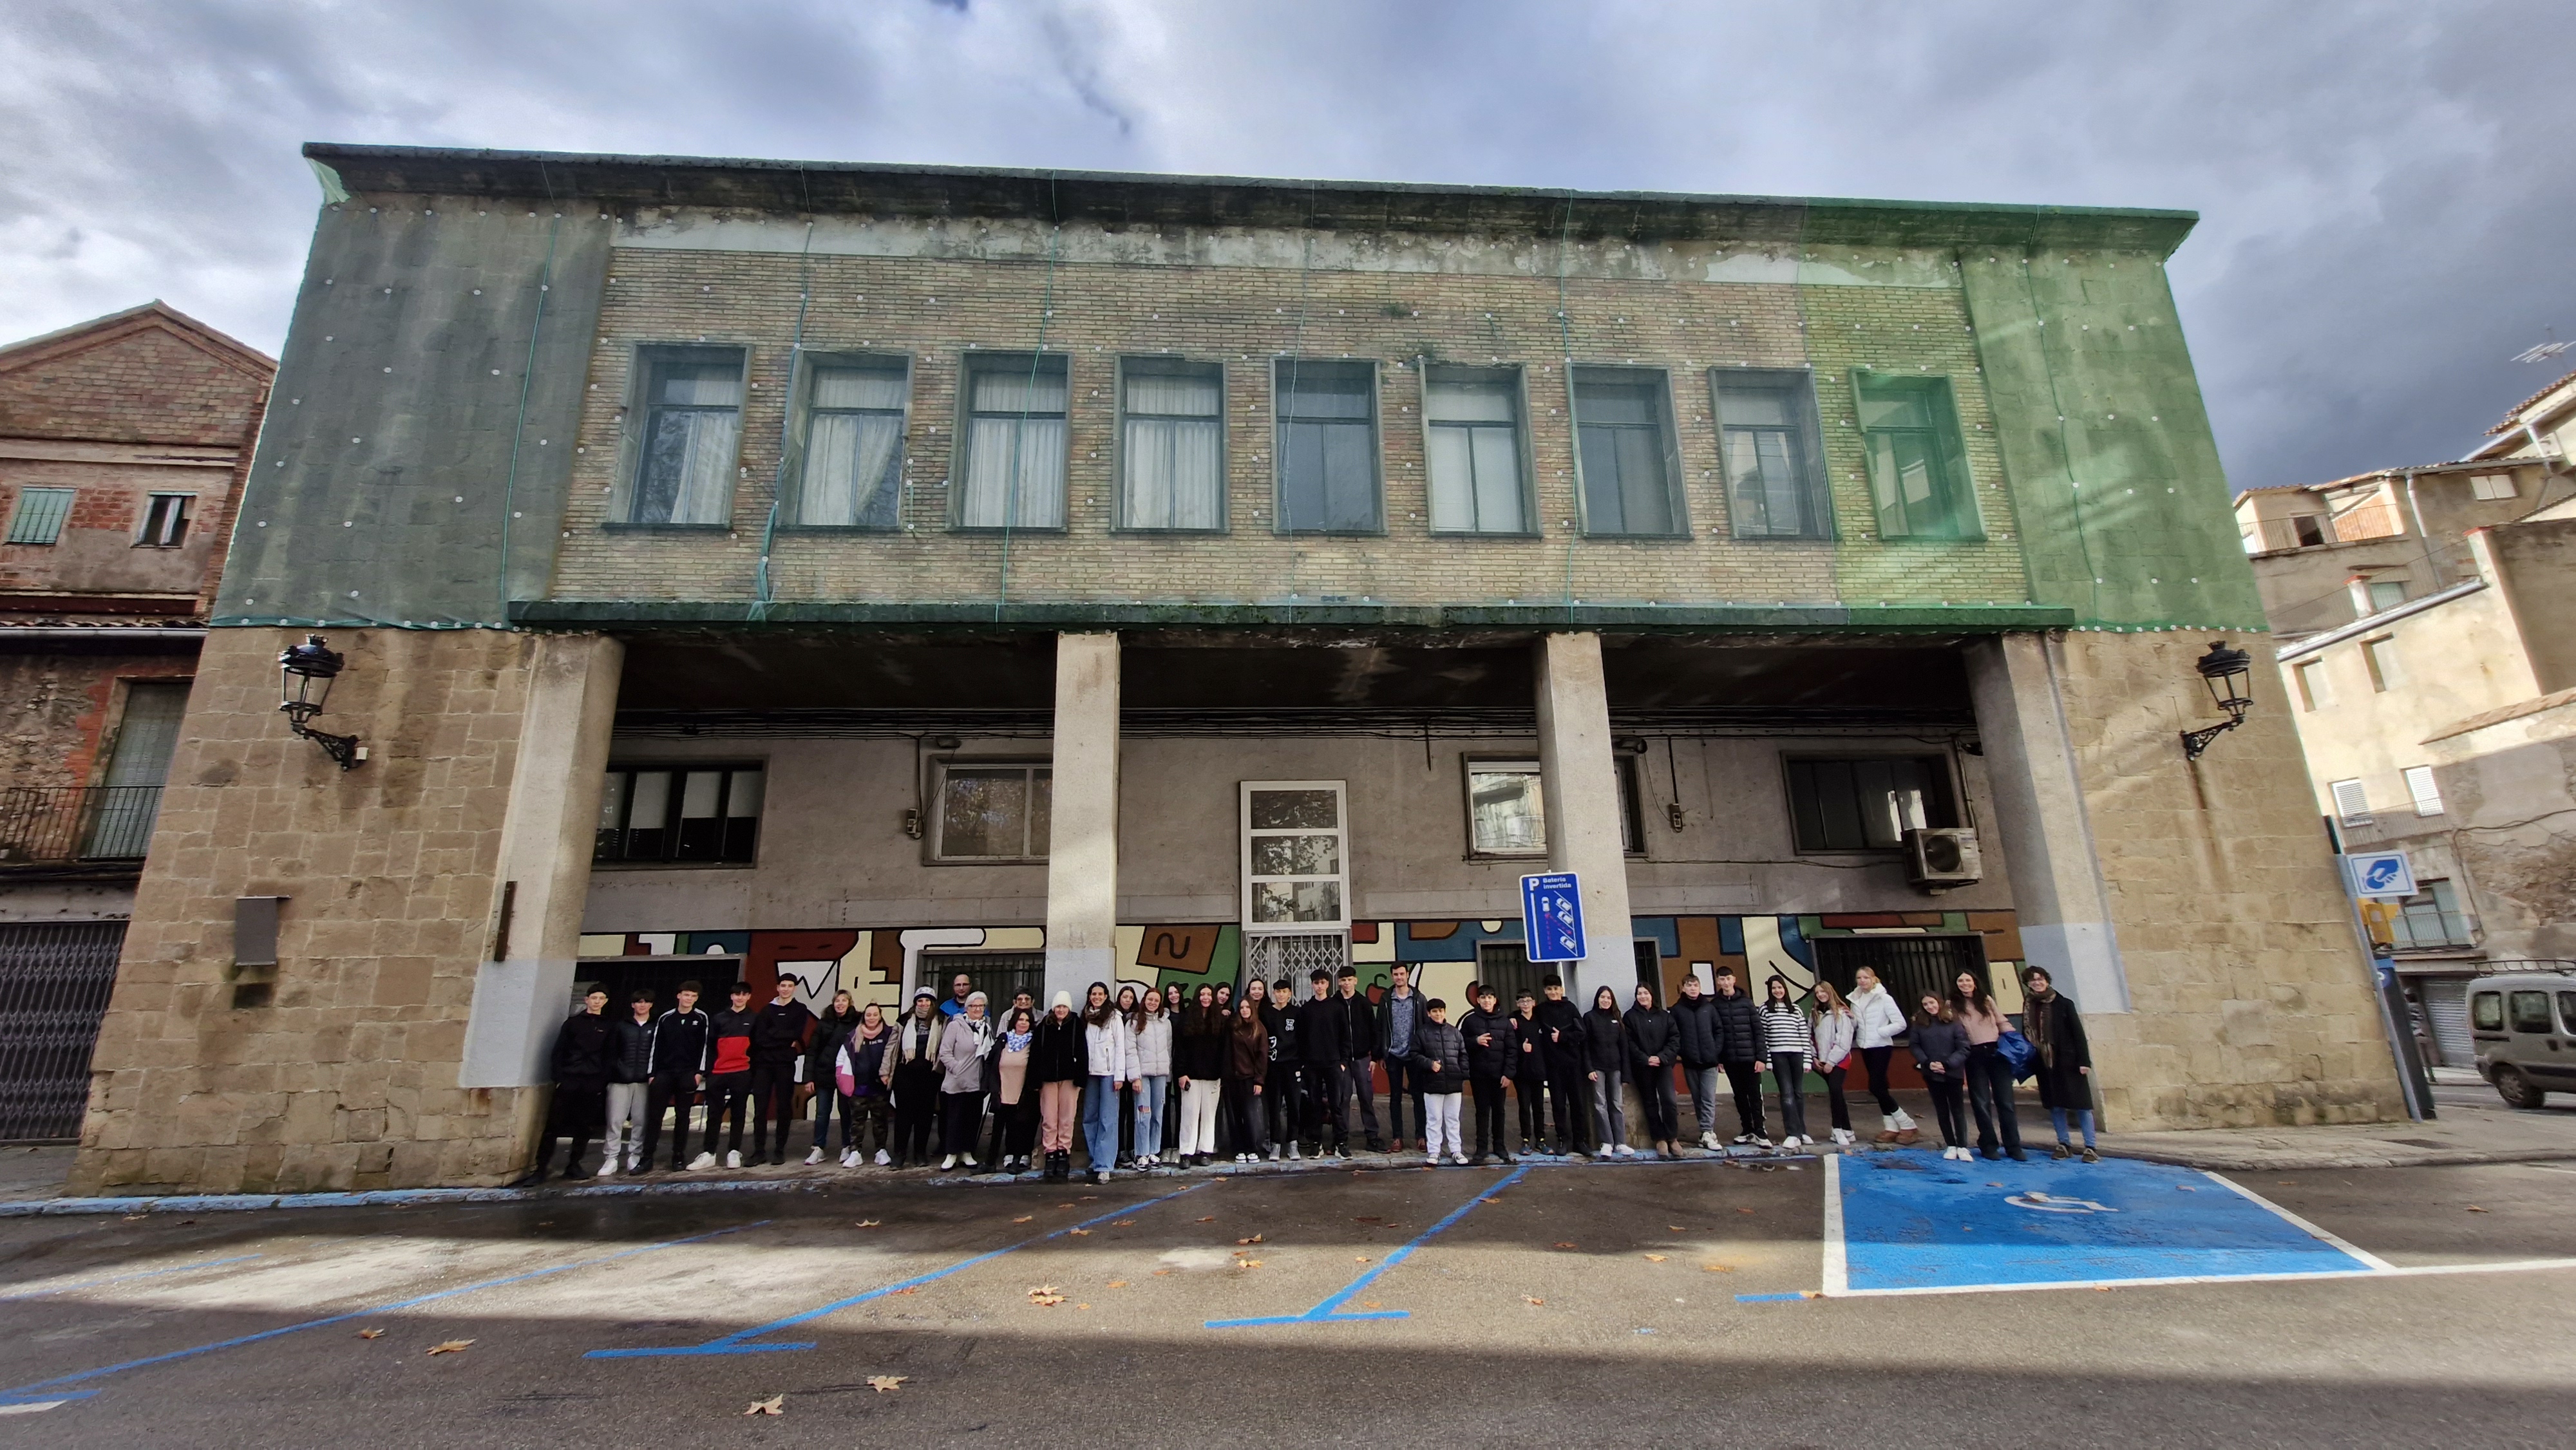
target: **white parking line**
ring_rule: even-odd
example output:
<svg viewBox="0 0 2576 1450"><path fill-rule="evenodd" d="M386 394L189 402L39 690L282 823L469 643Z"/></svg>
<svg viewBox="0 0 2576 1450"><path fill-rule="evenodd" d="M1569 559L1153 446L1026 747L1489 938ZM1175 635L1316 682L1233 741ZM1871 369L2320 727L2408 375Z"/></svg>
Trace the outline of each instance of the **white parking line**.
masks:
<svg viewBox="0 0 2576 1450"><path fill-rule="evenodd" d="M2204 1170L2204 1176L2269 1211L2315 1238L2331 1245L2379 1271L2391 1271L2395 1266L2274 1203L2249 1189L2215 1172Z"/></svg>

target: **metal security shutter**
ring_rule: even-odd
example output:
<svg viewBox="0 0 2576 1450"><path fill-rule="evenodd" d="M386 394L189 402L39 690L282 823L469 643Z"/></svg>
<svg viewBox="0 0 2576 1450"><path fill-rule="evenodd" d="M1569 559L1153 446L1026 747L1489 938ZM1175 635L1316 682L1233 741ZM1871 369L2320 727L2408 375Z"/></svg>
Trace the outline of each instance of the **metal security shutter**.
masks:
<svg viewBox="0 0 2576 1450"><path fill-rule="evenodd" d="M2421 985L2422 1000L2441 1065L2463 1067L2474 1065L2475 1053L2469 1026L2466 999L2468 979L2425 979Z"/></svg>
<svg viewBox="0 0 2576 1450"><path fill-rule="evenodd" d="M122 922L0 924L0 1141L58 1141L78 1138L85 1111L91 1057L101 1019L110 999L126 924Z"/></svg>

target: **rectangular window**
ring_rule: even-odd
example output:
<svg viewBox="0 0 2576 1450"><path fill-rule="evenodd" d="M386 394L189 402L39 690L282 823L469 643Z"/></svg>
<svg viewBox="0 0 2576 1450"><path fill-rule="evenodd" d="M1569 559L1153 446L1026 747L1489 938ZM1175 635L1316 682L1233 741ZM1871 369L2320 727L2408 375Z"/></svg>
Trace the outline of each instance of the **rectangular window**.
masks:
<svg viewBox="0 0 2576 1450"><path fill-rule="evenodd" d="M1950 383L1946 377L1916 377L1855 372L1854 386L1874 511L1882 538L1975 538L1981 531Z"/></svg>
<svg viewBox="0 0 2576 1450"><path fill-rule="evenodd" d="M1060 529L1065 526L1068 434L1069 361L1062 355L974 355L965 366L967 408L963 486L955 522L968 529Z"/></svg>
<svg viewBox="0 0 2576 1450"><path fill-rule="evenodd" d="M2517 990L2507 994L2511 1027L2515 1033L2546 1034L2553 1030L2548 992Z"/></svg>
<svg viewBox="0 0 2576 1450"><path fill-rule="evenodd" d="M2316 547L2333 541L2328 520L2319 515L2293 516L2291 523L2297 547Z"/></svg>
<svg viewBox="0 0 2576 1450"><path fill-rule="evenodd" d="M1524 534L1530 532L1522 432L1522 384L1517 369L1473 369L1424 366L1424 428L1430 478L1431 530L1436 533Z"/></svg>
<svg viewBox="0 0 2576 1450"><path fill-rule="evenodd" d="M1585 533L1592 535L1671 536L1687 533L1687 525L1675 485L1680 471L1671 429L1666 379L1659 370L1578 366L1574 371L1574 399Z"/></svg>
<svg viewBox="0 0 2576 1450"><path fill-rule="evenodd" d="M2322 661L2307 661L2294 666L2293 674L2303 710L2311 712L2332 704L2330 684Z"/></svg>
<svg viewBox="0 0 2576 1450"><path fill-rule="evenodd" d="M945 862L1003 863L1044 861L1048 856L1051 821L1052 771L1046 764L998 762L943 762L938 768L936 832L931 843L932 859Z"/></svg>
<svg viewBox="0 0 2576 1450"><path fill-rule="evenodd" d="M2432 766L2406 767L2402 773L2404 781L2418 816L2433 816L2443 814L2443 804Z"/></svg>
<svg viewBox="0 0 2576 1450"><path fill-rule="evenodd" d="M2419 883L2423 889L2416 895L2406 898L2392 924L2394 947L2404 950L2470 945L2472 935L2451 883L2446 880L2430 880Z"/></svg>
<svg viewBox="0 0 2576 1450"><path fill-rule="evenodd" d="M2351 826L2375 824L2375 819L2371 812L2364 784L2358 778L2331 782L2329 789L2340 824Z"/></svg>
<svg viewBox="0 0 2576 1450"><path fill-rule="evenodd" d="M5 541L10 544L50 545L56 543L69 512L75 492L72 488L29 487L20 489Z"/></svg>
<svg viewBox="0 0 2576 1450"><path fill-rule="evenodd" d="M1896 850L1907 829L1952 825L1955 819L1943 758L1936 756L1876 756L1838 759L1792 758L1786 761L1792 821L1797 848L1802 853Z"/></svg>
<svg viewBox="0 0 2576 1450"><path fill-rule="evenodd" d="M1736 538L1825 538L1830 536L1812 377L1803 371L1719 370L1712 373L1727 498Z"/></svg>
<svg viewBox="0 0 2576 1450"><path fill-rule="evenodd" d="M2504 1021L2501 994L2496 992L2480 992L2473 995L2471 1005L2472 1025L2475 1030L2489 1032L2502 1031Z"/></svg>
<svg viewBox="0 0 2576 1450"><path fill-rule="evenodd" d="M1301 781L1297 782L1246 782L1242 784L1244 925L1248 931L1309 931L1347 927L1347 835L1343 811L1345 788L1341 781Z"/></svg>
<svg viewBox="0 0 2576 1450"><path fill-rule="evenodd" d="M1223 404L1225 379L1219 365L1158 358L1123 359L1120 380L1122 485L1117 524L1123 529L1216 532L1226 529Z"/></svg>
<svg viewBox="0 0 2576 1450"><path fill-rule="evenodd" d="M1381 529L1375 366L1366 362L1323 362L1283 359L1274 363L1278 436L1276 527L1282 533L1374 533Z"/></svg>
<svg viewBox="0 0 2576 1450"><path fill-rule="evenodd" d="M2396 653L2392 636L2383 636L2362 642L2361 651L2374 692L2384 692L2403 682L2404 677Z"/></svg>
<svg viewBox="0 0 2576 1450"><path fill-rule="evenodd" d="M1547 848L1540 762L1533 760L1485 760L1465 758L1470 854L1485 856L1544 856ZM1631 856L1644 854L1637 784L1632 757L1620 756L1614 760L1620 793L1623 851Z"/></svg>
<svg viewBox="0 0 2576 1450"><path fill-rule="evenodd" d="M176 548L184 543L194 498L194 494L155 493L150 496L135 544L139 547Z"/></svg>
<svg viewBox="0 0 2576 1450"><path fill-rule="evenodd" d="M746 353L740 348L656 347L641 353L644 374L642 446L628 517L630 523L672 525L723 525L729 522L740 435Z"/></svg>
<svg viewBox="0 0 2576 1450"><path fill-rule="evenodd" d="M2512 499L2518 496L2518 487L2514 476L2509 473L2479 474L2471 476L2472 493L2475 499L2492 501Z"/></svg>
<svg viewBox="0 0 2576 1450"><path fill-rule="evenodd" d="M2394 608L2404 603L2407 599L2405 584L2401 581L2373 581L2368 584L2368 597L2371 610L2375 613Z"/></svg>
<svg viewBox="0 0 2576 1450"><path fill-rule="evenodd" d="M904 358L826 357L814 360L807 370L803 432L795 505L788 519L800 527L898 528L905 428L909 393L909 366Z"/></svg>
<svg viewBox="0 0 2576 1450"><path fill-rule="evenodd" d="M763 806L765 771L756 763L691 763L682 765L611 767L605 781L593 855L595 864L640 863L749 864L755 859L758 825Z"/></svg>

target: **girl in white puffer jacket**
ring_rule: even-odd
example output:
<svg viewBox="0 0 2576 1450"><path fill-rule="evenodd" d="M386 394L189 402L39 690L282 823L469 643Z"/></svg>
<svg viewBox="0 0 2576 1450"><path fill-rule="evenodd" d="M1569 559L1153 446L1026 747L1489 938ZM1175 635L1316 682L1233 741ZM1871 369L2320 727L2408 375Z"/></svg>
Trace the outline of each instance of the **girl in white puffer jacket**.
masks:
<svg viewBox="0 0 2576 1450"><path fill-rule="evenodd" d="M1914 1122L1897 1103L1888 1086L1887 1070L1896 1038L1906 1031L1905 1013L1881 985L1873 969L1862 967L1856 972L1854 988L1850 996L1856 1042L1866 1073L1869 1088L1885 1123L1874 1142L1910 1144L1920 1135Z"/></svg>

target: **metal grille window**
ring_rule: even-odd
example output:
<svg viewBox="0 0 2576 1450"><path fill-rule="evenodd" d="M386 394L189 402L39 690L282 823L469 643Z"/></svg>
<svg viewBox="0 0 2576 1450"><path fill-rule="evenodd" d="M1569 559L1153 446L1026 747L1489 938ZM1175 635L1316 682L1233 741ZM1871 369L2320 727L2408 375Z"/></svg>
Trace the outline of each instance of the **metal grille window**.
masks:
<svg viewBox="0 0 2576 1450"><path fill-rule="evenodd" d="M111 995L126 924L121 922L0 925L0 1142L69 1141L79 1137L90 1087L89 1066L100 1022Z"/></svg>
<svg viewBox="0 0 2576 1450"><path fill-rule="evenodd" d="M1051 822L1052 769L1049 765L987 762L943 762L938 766L936 834L931 844L932 859L945 862L1007 863L1043 861L1048 857Z"/></svg>
<svg viewBox="0 0 2576 1450"><path fill-rule="evenodd" d="M1658 370L1588 367L1574 369L1574 396L1585 533L1593 535L1672 536L1688 532L1674 484L1680 470L1669 422L1666 381Z"/></svg>
<svg viewBox="0 0 2576 1450"><path fill-rule="evenodd" d="M1242 785L1244 924L1247 933L1286 929L1346 928L1349 920L1347 897L1348 867L1343 809L1346 785L1339 781L1247 782Z"/></svg>
<svg viewBox="0 0 2576 1450"><path fill-rule="evenodd" d="M1736 538L1829 538L1812 377L1803 372L1738 369L1712 372L1728 503Z"/></svg>
<svg viewBox="0 0 2576 1450"><path fill-rule="evenodd" d="M1424 371L1424 424L1430 483L1430 526L1434 533L1520 534L1529 532L1526 480L1521 434L1521 388L1517 370L1426 367Z"/></svg>
<svg viewBox="0 0 2576 1450"><path fill-rule="evenodd" d="M1246 934L1245 957L1247 980L1254 976L1274 983L1284 978L1293 984L1292 991L1297 1000L1311 998L1310 973L1320 969L1336 976L1349 958L1347 933L1337 932L1281 932Z"/></svg>
<svg viewBox="0 0 2576 1450"><path fill-rule="evenodd" d="M1790 758L1786 763L1792 822L1799 852L1850 852L1897 849L1907 829L1952 825L1954 818L1944 762L1939 756L1886 756L1839 759Z"/></svg>
<svg viewBox="0 0 2576 1450"><path fill-rule="evenodd" d="M195 496L191 494L157 493L150 495L143 521L135 542L138 547L175 548L184 542Z"/></svg>
<svg viewBox="0 0 2576 1450"><path fill-rule="evenodd" d="M1276 473L1277 530L1286 533L1375 533L1381 528L1376 397L1373 363L1282 360L1275 362L1278 450Z"/></svg>
<svg viewBox="0 0 2576 1450"><path fill-rule="evenodd" d="M1855 396L1878 532L1885 538L1974 538L1981 532L1949 380L1944 377L1894 376L1855 372Z"/></svg>
<svg viewBox="0 0 2576 1450"><path fill-rule="evenodd" d="M2401 773L2418 817L2441 815L2445 809L2432 766L2408 767Z"/></svg>
<svg viewBox="0 0 2576 1450"><path fill-rule="evenodd" d="M2339 822L2346 826L2370 825L2375 823L2364 784L2358 778L2331 782L2329 790Z"/></svg>
<svg viewBox="0 0 2576 1450"><path fill-rule="evenodd" d="M1223 374L1220 366L1156 357L1123 360L1120 379L1122 484L1118 526L1136 530L1216 532L1226 528L1224 473Z"/></svg>
<svg viewBox="0 0 2576 1450"><path fill-rule="evenodd" d="M20 489L6 538L8 544L50 545L57 542L74 498L75 490L68 488L47 488L29 487Z"/></svg>
<svg viewBox="0 0 2576 1450"><path fill-rule="evenodd" d="M1534 760L1481 760L1465 759L1470 853L1476 855L1539 857L1547 853L1541 763ZM1630 855L1643 854L1643 836L1636 775L1631 757L1621 756L1614 760L1620 798L1623 851Z"/></svg>
<svg viewBox="0 0 2576 1450"><path fill-rule="evenodd" d="M971 991L982 991L987 997L987 1016L997 1024L1002 1022L1017 992L1028 991L1041 1015L1047 1007L1044 991L1045 959L1043 952L993 952L923 951L918 962L918 984L935 992L943 1002L948 999L954 977L967 976Z"/></svg>
<svg viewBox="0 0 2576 1450"><path fill-rule="evenodd" d="M758 763L689 765L613 767L607 772L593 857L595 864L673 863L748 864L754 860L766 775Z"/></svg>
<svg viewBox="0 0 2576 1450"><path fill-rule="evenodd" d="M892 529L898 527L904 432L909 391L908 363L904 358L834 358L817 361L808 372L804 431L794 521L799 526Z"/></svg>
<svg viewBox="0 0 2576 1450"><path fill-rule="evenodd" d="M2466 916L2460 910L2452 884L2445 879L2421 882L2422 890L2405 900L2392 923L2393 944L2398 951L2470 945L2473 939Z"/></svg>
<svg viewBox="0 0 2576 1450"><path fill-rule="evenodd" d="M667 525L722 525L729 521L744 396L745 353L739 348L647 348L641 356L644 374L642 443L627 521Z"/></svg>
<svg viewBox="0 0 2576 1450"><path fill-rule="evenodd" d="M978 355L969 359L965 370L968 407L965 425L963 483L955 522L968 529L1061 529L1065 523L1065 487L1068 447L1069 362L1061 355Z"/></svg>

